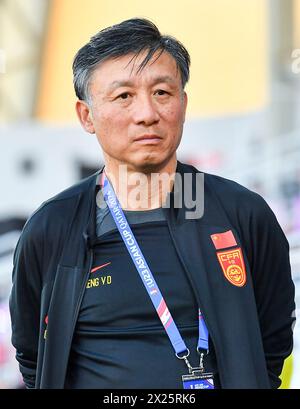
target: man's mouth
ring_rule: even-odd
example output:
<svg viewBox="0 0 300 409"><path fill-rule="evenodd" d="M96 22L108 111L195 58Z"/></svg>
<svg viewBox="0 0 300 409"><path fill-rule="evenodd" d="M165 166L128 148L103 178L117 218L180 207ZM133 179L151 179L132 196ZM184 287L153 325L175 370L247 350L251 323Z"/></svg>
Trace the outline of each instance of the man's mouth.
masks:
<svg viewBox="0 0 300 409"><path fill-rule="evenodd" d="M146 135L142 135L134 139L134 142L138 142L142 144L150 144L154 143L154 144L158 143L163 139L159 136L154 134L144 134Z"/></svg>

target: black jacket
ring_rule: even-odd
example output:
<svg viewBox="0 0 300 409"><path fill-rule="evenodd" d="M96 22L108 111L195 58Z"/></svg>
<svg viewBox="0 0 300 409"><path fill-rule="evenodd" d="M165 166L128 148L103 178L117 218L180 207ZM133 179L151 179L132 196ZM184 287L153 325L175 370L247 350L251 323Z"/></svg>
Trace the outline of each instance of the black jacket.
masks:
<svg viewBox="0 0 300 409"><path fill-rule="evenodd" d="M186 208L179 209L174 206L175 194L171 192L171 209L165 209L171 237L193 288L207 325L215 351L222 388L276 388L281 384L279 379L284 359L292 352L292 331L294 304L294 286L291 278L289 258L289 245L273 213L263 199L257 194L232 181L205 173L204 217L194 220L186 220L185 215ZM94 174L45 202L34 212L25 225L14 254L13 285L10 300L10 309L12 321L12 342L16 349L16 356L27 387L44 388L63 388L74 329L93 259L92 241L95 236L95 199L100 171ZM210 235L232 230L238 245L242 250L246 267L247 283L241 287L231 284L224 276ZM178 162L177 173L193 173L193 190L197 169Z"/></svg>

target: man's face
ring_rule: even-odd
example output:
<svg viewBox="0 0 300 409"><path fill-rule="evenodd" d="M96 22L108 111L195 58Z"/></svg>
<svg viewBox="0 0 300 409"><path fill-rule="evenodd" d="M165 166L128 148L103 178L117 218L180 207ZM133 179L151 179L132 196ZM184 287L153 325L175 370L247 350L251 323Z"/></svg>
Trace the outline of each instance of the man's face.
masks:
<svg viewBox="0 0 300 409"><path fill-rule="evenodd" d="M157 53L138 74L136 71L146 54L140 54L137 58L133 58L133 53L114 59L109 59L101 63L92 75L89 90L91 101L91 109L87 116L87 122L81 121L87 131L91 133L95 133L104 153L106 163L115 165L126 164L129 170L148 172L162 169L172 161L176 160L176 151L181 139L185 117L187 101L186 93L182 90L181 76L174 59L169 53L165 52L154 62ZM81 102L77 102L77 113Z"/></svg>

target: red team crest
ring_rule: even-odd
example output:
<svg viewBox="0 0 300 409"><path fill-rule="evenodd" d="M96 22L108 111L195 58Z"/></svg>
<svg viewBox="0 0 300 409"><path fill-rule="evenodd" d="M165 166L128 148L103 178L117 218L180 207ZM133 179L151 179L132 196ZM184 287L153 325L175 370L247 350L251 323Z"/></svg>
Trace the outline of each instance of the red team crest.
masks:
<svg viewBox="0 0 300 409"><path fill-rule="evenodd" d="M241 287L245 285L246 281L246 272L242 253L241 248L237 248L237 249L226 251L221 252L217 252L217 255L222 268L224 274L228 281L232 284L236 286Z"/></svg>

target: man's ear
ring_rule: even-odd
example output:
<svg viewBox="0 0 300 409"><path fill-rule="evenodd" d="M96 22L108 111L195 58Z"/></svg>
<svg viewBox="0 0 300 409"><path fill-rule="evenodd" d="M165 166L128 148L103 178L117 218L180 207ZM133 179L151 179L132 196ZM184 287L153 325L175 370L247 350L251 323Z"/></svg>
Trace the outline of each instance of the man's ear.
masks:
<svg viewBox="0 0 300 409"><path fill-rule="evenodd" d="M92 114L91 109L86 102L82 100L77 100L75 108L76 108L76 112L80 122L84 129L89 133L93 134L96 132L95 131L92 118Z"/></svg>
<svg viewBox="0 0 300 409"><path fill-rule="evenodd" d="M183 97L184 113L183 122L185 122L186 110L187 109L188 97L186 91L183 91Z"/></svg>

